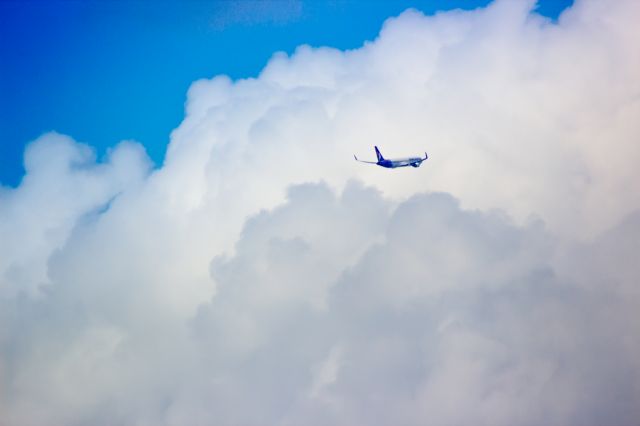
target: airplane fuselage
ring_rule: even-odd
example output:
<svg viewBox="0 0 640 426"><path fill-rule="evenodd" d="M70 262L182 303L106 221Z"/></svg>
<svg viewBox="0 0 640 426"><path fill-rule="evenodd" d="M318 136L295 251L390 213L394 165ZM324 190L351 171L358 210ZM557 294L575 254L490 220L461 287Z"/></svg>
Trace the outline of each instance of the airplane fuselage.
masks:
<svg viewBox="0 0 640 426"><path fill-rule="evenodd" d="M377 165L387 168L394 168L411 166L414 167L419 167L424 159L419 157L414 158L396 159L386 159L378 161Z"/></svg>

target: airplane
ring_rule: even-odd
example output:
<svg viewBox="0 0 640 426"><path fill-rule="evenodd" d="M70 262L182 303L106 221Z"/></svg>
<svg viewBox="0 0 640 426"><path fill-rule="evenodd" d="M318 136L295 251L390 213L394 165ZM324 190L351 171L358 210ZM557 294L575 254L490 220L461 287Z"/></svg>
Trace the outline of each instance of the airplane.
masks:
<svg viewBox="0 0 640 426"><path fill-rule="evenodd" d="M371 164L375 164L387 168L393 168L410 166L415 167L419 167L423 161L427 160L428 156L426 152L424 158L419 157L415 157L398 159L385 159L382 155L377 146L374 146L377 157L378 162L373 162L360 160L354 155L355 161Z"/></svg>

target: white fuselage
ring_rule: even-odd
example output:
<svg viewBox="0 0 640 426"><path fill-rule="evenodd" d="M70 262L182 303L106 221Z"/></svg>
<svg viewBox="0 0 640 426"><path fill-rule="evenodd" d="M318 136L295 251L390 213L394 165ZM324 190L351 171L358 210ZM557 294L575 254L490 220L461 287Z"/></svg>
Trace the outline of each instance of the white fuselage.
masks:
<svg viewBox="0 0 640 426"><path fill-rule="evenodd" d="M412 158L386 159L380 160L377 164L383 167L390 168L404 167L408 166L419 167L424 159L419 157Z"/></svg>

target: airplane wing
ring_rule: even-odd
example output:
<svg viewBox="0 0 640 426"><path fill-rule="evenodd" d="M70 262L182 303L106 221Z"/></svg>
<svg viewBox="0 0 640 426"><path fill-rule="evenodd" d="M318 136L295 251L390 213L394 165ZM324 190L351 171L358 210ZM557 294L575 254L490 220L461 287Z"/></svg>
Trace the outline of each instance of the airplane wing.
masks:
<svg viewBox="0 0 640 426"><path fill-rule="evenodd" d="M355 160L359 162L371 164L377 164L377 162L373 162L360 160L354 155Z"/></svg>

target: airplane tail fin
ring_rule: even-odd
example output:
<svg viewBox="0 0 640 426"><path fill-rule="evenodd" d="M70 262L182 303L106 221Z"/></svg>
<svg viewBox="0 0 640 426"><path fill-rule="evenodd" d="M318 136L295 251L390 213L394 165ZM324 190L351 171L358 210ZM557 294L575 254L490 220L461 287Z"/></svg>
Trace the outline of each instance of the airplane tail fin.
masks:
<svg viewBox="0 0 640 426"><path fill-rule="evenodd" d="M383 161L384 159L384 158L379 150L377 146L374 146L378 161Z"/></svg>

